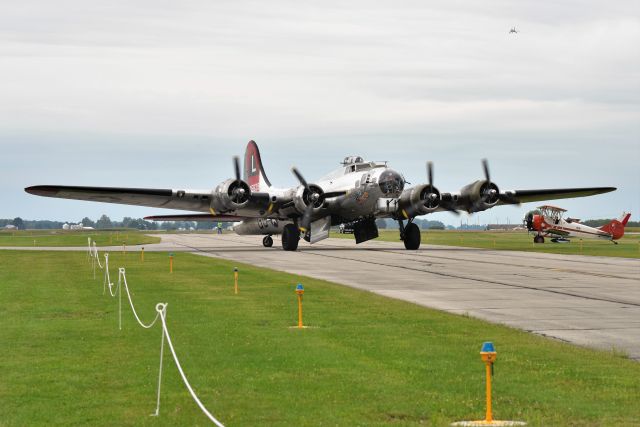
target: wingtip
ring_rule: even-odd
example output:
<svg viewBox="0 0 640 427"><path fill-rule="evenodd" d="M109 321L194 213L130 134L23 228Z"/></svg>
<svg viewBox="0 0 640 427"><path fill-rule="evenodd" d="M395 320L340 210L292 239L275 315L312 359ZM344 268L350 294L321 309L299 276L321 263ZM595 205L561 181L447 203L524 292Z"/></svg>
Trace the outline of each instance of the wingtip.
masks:
<svg viewBox="0 0 640 427"><path fill-rule="evenodd" d="M27 193L40 196L52 196L56 194L58 190L55 186L39 185L37 186L33 186L27 187L24 189Z"/></svg>

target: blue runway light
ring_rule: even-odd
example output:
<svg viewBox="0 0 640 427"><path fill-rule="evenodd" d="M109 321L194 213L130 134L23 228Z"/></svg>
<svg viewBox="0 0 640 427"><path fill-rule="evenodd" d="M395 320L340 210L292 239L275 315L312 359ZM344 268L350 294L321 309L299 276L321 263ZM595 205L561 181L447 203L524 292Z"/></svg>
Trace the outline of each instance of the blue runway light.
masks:
<svg viewBox="0 0 640 427"><path fill-rule="evenodd" d="M304 289L303 285L299 283L298 285L297 283L296 290L297 291L303 291Z"/></svg>
<svg viewBox="0 0 640 427"><path fill-rule="evenodd" d="M491 342L484 342L481 349L481 352L495 352L495 348L493 343Z"/></svg>

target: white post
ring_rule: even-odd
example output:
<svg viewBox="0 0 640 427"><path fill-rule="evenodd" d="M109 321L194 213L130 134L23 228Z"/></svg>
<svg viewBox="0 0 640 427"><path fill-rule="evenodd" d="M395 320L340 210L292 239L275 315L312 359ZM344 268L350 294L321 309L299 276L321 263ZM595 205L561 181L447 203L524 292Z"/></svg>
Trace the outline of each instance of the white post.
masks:
<svg viewBox="0 0 640 427"><path fill-rule="evenodd" d="M125 273L125 269L121 267L119 270L118 288L119 302L119 330L121 330L122 329L121 324L121 317L122 319L121 310L121 303L122 297L121 299L122 281L122 277Z"/></svg>
<svg viewBox="0 0 640 427"><path fill-rule="evenodd" d="M159 416L160 403L161 387L162 374L163 364L163 351L165 338L164 329L162 329L161 334L161 346L160 355L159 374L158 378L157 397L157 404L156 408L155 413L151 414L151 416Z"/></svg>

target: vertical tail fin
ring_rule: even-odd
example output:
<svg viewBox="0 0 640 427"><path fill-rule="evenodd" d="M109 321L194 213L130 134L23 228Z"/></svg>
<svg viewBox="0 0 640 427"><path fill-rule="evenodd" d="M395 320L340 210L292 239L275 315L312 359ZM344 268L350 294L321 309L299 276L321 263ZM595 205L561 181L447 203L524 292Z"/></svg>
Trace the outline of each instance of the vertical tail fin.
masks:
<svg viewBox="0 0 640 427"><path fill-rule="evenodd" d="M631 215L630 213L623 213L620 220L614 219L609 223L599 228L601 230L611 234L611 240L617 240L624 236L624 229Z"/></svg>
<svg viewBox="0 0 640 427"><path fill-rule="evenodd" d="M272 186L266 175L263 168L259 150L255 141L251 140L247 145L244 160L244 179L249 185L252 192L266 192Z"/></svg>
<svg viewBox="0 0 640 427"><path fill-rule="evenodd" d="M623 226L626 226L630 218L631 214L629 213L623 212L623 213L619 221L621 222Z"/></svg>

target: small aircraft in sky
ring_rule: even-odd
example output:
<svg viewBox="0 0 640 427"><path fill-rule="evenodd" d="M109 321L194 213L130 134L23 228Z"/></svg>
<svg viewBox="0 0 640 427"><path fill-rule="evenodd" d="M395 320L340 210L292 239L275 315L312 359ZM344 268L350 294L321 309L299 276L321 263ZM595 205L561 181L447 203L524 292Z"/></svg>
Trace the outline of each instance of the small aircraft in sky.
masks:
<svg viewBox="0 0 640 427"><path fill-rule="evenodd" d="M519 32L515 29L517 28L515 26L511 28L509 32L509 34L516 34Z"/></svg>
<svg viewBox="0 0 640 427"><path fill-rule="evenodd" d="M238 235L263 235L263 246L268 247L273 245L272 235L281 235L283 250L296 251L301 236L312 244L328 237L331 226L344 224L352 228L357 244L378 237L377 218L392 218L398 222L400 238L407 250L419 249L421 241L420 230L414 219L418 216L441 211L474 213L486 210L496 206L554 199L582 197L614 191L615 187L600 187L501 191L496 183L491 180L487 161L483 159L484 179L474 181L455 192L441 192L434 186L432 163L427 162L427 182L406 189L407 183L402 174L387 166L387 162L366 161L360 156L345 157L340 167L313 183L308 183L296 167L291 168L300 185L287 188L278 188L272 185L265 173L257 144L251 140L246 147L244 159L244 174L241 178L239 157L234 158L235 176L224 181L212 189L154 189L44 185L25 188L28 193L41 196L193 211L184 214L151 216L145 219L161 221L194 221L241 222L232 228Z"/></svg>
<svg viewBox="0 0 640 427"><path fill-rule="evenodd" d="M630 213L623 213L620 219L615 219L603 226L596 228L581 224L579 219L571 218L564 219L563 217L566 210L561 208L549 205L545 205L538 207L540 214L529 213L524 221L528 230L537 232L534 238L534 243L544 243L544 237L552 237L551 241L555 243L568 243L570 237L589 238L593 238L609 240L616 244L616 240L620 239L624 234L624 229L631 215Z"/></svg>

